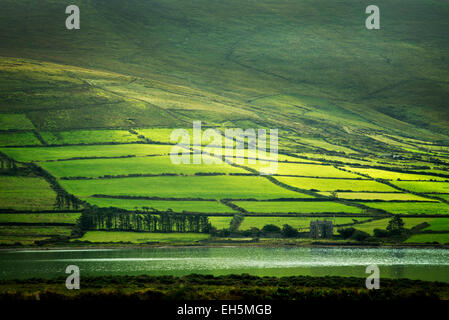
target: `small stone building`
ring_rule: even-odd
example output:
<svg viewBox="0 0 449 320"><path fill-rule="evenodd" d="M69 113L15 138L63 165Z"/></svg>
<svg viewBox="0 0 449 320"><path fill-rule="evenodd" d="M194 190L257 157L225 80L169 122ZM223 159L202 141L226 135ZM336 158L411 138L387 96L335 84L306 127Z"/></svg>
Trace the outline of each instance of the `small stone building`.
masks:
<svg viewBox="0 0 449 320"><path fill-rule="evenodd" d="M333 235L333 226L332 221L324 221L316 220L310 222L310 237L315 239L322 238L331 238Z"/></svg>

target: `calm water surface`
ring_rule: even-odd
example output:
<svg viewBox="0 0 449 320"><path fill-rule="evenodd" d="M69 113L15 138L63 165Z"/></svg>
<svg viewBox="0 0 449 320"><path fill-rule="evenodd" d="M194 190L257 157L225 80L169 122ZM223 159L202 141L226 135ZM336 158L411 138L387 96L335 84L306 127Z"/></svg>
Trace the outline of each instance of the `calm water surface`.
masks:
<svg viewBox="0 0 449 320"><path fill-rule="evenodd" d="M282 276L303 275L322 276L329 275L366 277L365 267L374 263L379 266L382 278L405 278L449 282L449 250L426 249L332 248L280 248L234 247L206 248L190 248L113 249L65 250L25 250L0 252L0 279L22 279L35 277L48 278L66 276L65 271L66 266L73 264L80 267L81 275L172 275L179 276L193 273L218 275L247 273L262 276Z"/></svg>

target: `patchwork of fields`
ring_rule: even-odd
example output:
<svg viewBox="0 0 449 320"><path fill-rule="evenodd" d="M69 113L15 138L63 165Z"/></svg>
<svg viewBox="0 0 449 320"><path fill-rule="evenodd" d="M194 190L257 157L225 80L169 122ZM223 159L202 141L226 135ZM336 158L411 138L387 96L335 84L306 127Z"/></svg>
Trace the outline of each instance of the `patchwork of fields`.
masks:
<svg viewBox="0 0 449 320"><path fill-rule="evenodd" d="M431 224L425 231L434 233L414 236L408 242L422 242L436 234L435 241L446 239L437 232L449 232L449 218L435 218L449 214L449 192L447 178L442 175L441 165L435 172L411 173L414 166L403 160L387 170L378 169L379 165L385 166L381 159L357 160L352 150L349 154L331 155L310 153L279 156L279 162L273 176L262 176L259 172L267 173L268 161L249 161L246 150L237 165L223 161L219 164L172 164L170 157L171 148L168 129L138 129L137 134L124 130L88 130L39 133L40 141L34 133L27 133L38 141L19 138L16 133L1 133L12 136L7 143L0 140L0 151L3 159L0 180L0 223L0 242L8 244L18 243L27 244L62 236L68 237L80 214L73 207L56 201L62 190L82 203L81 208L88 205L106 208L113 207L131 211L144 208L177 213L210 214L209 221L218 230L230 228L234 215L242 215L243 219L238 228L243 231L271 224L281 227L286 224L303 232L307 231L311 221L318 219L331 220L335 226L353 226L357 229L372 234L375 228L385 229L389 220L388 215L420 216L420 218L403 218L407 229L424 222ZM90 231L81 240L96 242L128 241L138 243L157 241L162 242L177 240L198 241L208 237L184 234L159 235ZM21 123L22 115L8 118L17 120L16 128L31 130L31 123ZM408 168L406 173L400 171L401 166ZM301 139L303 144L313 140ZM340 151L349 153L349 150L336 148ZM216 157L206 156L210 162Z"/></svg>
<svg viewBox="0 0 449 320"><path fill-rule="evenodd" d="M264 3L241 8L245 19L236 19L236 30L212 27L205 42L203 26L213 25L206 14L197 15L188 27L193 39L187 39L177 11L187 4L175 0L165 19L160 19L157 10L141 10L166 27L157 32L139 27L122 16L117 20L126 25L104 35L117 49L120 59L107 53L93 34L86 35L93 49L87 67L76 67L68 64L85 65L85 42L77 38L82 49L71 55L64 51L48 53L48 29L43 38L33 38L33 51L19 47L18 52L39 52L62 64L30 59L0 57L2 95L0 103L0 243L25 243L69 236L83 209L89 207L149 210L208 215L211 223L217 229L229 229L236 215L244 217L238 229L245 230L271 224L281 227L286 224L305 231L313 219L330 219L337 225L351 225L370 234L376 228L385 228L391 216L401 215L408 229L426 221L430 226L408 242L447 241L449 213L449 148L446 123L441 113L446 110L442 68L433 64L446 54L438 50L439 32L427 44L429 37L410 32L411 43L398 43L387 36L380 41L356 35L343 24L334 28L336 38L348 33L357 39L340 47L328 43L321 35L330 31L319 26L312 11L303 19L291 19L289 4ZM192 121L200 119L206 127L222 133L228 128L279 128L279 163L274 167L267 154L254 164L247 150L234 151L240 158L231 165L232 157L225 156L220 164L174 164L170 161L172 129L184 129L192 137ZM91 231L81 239L94 242L127 241L135 243L178 240L195 241L206 239L207 235L177 234L163 235ZM360 11L350 4L315 1L314 5L333 15L342 12L356 21ZM163 49L154 50L115 41L116 30L123 30L122 39L148 39L149 33ZM214 151L207 140L184 151ZM436 11L425 23L446 23L446 16ZM368 59L333 59L329 52L343 58L347 53ZM300 22L301 42L296 33L284 32ZM326 61L333 61L329 75L315 70L325 68ZM109 13L113 17L118 1L108 1ZM404 61L404 66L421 66L418 70L402 69L395 61ZM112 22L98 16L98 25L112 26ZM242 137L233 141L222 139L233 146L249 139ZM226 20L231 12L225 8L216 12ZM141 16L129 5L127 17ZM426 113L414 104L435 106ZM383 60L385 44L394 49ZM361 82L357 66L363 75L376 75ZM68 41L65 33L54 37L60 42ZM402 10L402 6L388 4L390 10ZM260 13L247 20L247 15L256 9ZM267 33L266 16L273 20ZM2 22L8 24L8 14L4 12ZM403 22L395 22L393 26L402 28ZM318 66L315 54L322 55ZM12 49L18 44L8 39ZM199 48L208 55L197 55ZM398 106L406 106L407 115ZM43 41L44 53L38 42Z"/></svg>
<svg viewBox="0 0 449 320"><path fill-rule="evenodd" d="M447 35L448 2L418 0L408 3L404 14L404 1L384 1L382 7L388 27L367 36L362 19L364 4L357 0L239 1L182 0L154 1L80 1L84 18L81 32L68 32L60 22L63 13L53 1L3 0L0 12L0 30L4 30L0 52L0 227L23 227L31 236L22 240L27 243L60 236L65 232L39 232L31 228L72 228L62 223L71 224L84 208L117 208L128 210L166 211L191 217L199 213L207 215L217 229L228 229L233 217L242 216L244 228L271 222L278 226L288 223L301 228L313 219L357 220L359 226L399 215L406 219L425 219L430 223L449 217L449 167ZM242 151L238 163L175 165L170 162L172 129L183 129L192 137L192 123L199 120L205 128L223 133L230 128L278 130L280 155L276 173L268 161L250 163L248 151ZM85 233L84 241L107 241L154 242L157 235L106 233L100 231ZM212 150L207 138L195 144L190 139L192 149ZM8 234L6 228L0 235L5 243L13 243L21 236ZM232 146L250 142L247 136L229 142ZM201 240L190 235L174 235L171 239ZM26 24L16 22L23 12L29 12ZM425 234L416 241L432 240L433 234ZM448 231L445 223L439 222L438 232ZM258 173L275 173L271 176L262 176ZM29 226L33 221L43 225Z"/></svg>

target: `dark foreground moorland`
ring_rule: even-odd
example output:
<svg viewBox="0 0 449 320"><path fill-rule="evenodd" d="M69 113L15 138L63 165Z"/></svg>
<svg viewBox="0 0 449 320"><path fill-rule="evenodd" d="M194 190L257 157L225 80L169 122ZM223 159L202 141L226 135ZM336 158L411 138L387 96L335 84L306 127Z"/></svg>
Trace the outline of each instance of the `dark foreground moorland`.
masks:
<svg viewBox="0 0 449 320"><path fill-rule="evenodd" d="M365 286L365 279L352 277L321 277L299 276L278 278L274 277L263 277L251 276L246 274L219 276L193 274L183 277L163 276L155 277L142 275L138 276L119 276L87 277L81 278L81 290L68 290L65 286L65 279L61 278L49 280L39 279L0 281L0 301L4 302L9 301L30 300L53 301L71 300L80 301L98 301L113 300L130 301L153 300L292 300L313 302L328 301L417 301L421 302L443 300L449 300L449 283L431 282L403 279L396 280L381 279L379 290L368 290Z"/></svg>

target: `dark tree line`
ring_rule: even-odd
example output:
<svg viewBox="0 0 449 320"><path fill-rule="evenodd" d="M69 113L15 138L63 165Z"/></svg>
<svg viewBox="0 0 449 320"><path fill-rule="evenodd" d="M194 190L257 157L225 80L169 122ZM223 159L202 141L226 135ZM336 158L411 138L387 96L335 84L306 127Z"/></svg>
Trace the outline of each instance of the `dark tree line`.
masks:
<svg viewBox="0 0 449 320"><path fill-rule="evenodd" d="M236 232L240 226L244 219L244 217L240 215L234 215L230 223L230 228L228 229L232 232Z"/></svg>
<svg viewBox="0 0 449 320"><path fill-rule="evenodd" d="M57 190L56 200L54 205L55 209L64 210L71 210L69 209L78 210L80 207L80 203L79 201L75 196L70 194L66 192L60 191L59 193Z"/></svg>
<svg viewBox="0 0 449 320"><path fill-rule="evenodd" d="M82 201L77 198L73 195L68 193L62 188L54 177L42 168L33 163L29 163L19 168L14 160L4 154L0 152L0 169L7 170L12 170L16 176L18 174L29 175L33 175L41 177L45 179L49 184L51 188L55 191L56 195L56 199L54 205L55 209L64 210L79 210L82 203Z"/></svg>
<svg viewBox="0 0 449 320"><path fill-rule="evenodd" d="M147 207L142 211L129 212L125 210L117 208L99 208L94 206L83 211L79 221L80 228L83 230L107 230L149 232L162 232L166 233L173 232L182 232L209 233L212 228L207 216L195 214L182 214L174 213L170 210L166 212L158 212L154 209L150 212Z"/></svg>
<svg viewBox="0 0 449 320"><path fill-rule="evenodd" d="M82 203L78 198L64 190L59 184L57 180L52 175L42 168L33 163L26 164L34 174L43 178L48 182L51 187L56 193L56 199L54 205L55 209L64 210L79 210Z"/></svg>

